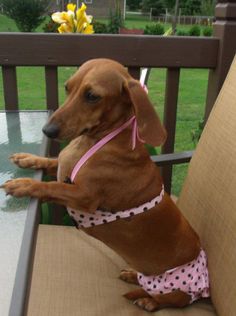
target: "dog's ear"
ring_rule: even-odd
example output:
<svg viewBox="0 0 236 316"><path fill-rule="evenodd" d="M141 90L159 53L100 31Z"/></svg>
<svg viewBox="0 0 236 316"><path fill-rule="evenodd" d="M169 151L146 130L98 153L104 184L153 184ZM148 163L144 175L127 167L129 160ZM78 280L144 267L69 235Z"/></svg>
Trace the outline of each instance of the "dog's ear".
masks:
<svg viewBox="0 0 236 316"><path fill-rule="evenodd" d="M149 99L146 92L138 81L132 79L125 82L124 87L133 105L136 118L137 122L138 130L140 137L147 143L153 146L160 146L165 142L167 134L166 131L161 122L160 119L156 113L154 108Z"/></svg>

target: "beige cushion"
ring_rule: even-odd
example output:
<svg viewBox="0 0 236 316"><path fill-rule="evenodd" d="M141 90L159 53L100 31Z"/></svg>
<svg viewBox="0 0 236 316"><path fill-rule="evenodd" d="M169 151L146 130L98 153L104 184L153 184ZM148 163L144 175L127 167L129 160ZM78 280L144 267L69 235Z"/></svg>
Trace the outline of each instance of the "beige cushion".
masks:
<svg viewBox="0 0 236 316"><path fill-rule="evenodd" d="M236 316L236 170L236 59L218 98L191 163L188 174L183 190L177 203L199 234L208 254L212 296L213 302L219 316ZM39 228L31 288L28 307L28 315L33 316L41 315L46 316L102 316L107 315L118 316L132 316L147 315L147 313L139 309L123 298L122 294L130 290L134 287L121 281L117 278L120 270L126 266L125 262L106 246L72 227L50 226L41 225ZM197 302L185 309L165 309L151 315L166 316L200 316L215 315L212 305L207 300Z"/></svg>
<svg viewBox="0 0 236 316"><path fill-rule="evenodd" d="M137 316L148 315L148 313L139 309L121 296L123 294L135 287L118 279L120 270L127 267L124 261L110 249L100 242L73 227L39 225L36 250L27 316L36 316ZM207 300L203 302L198 302L189 307L182 309L167 309L151 314L161 316L206 316L215 315L211 306Z"/></svg>
<svg viewBox="0 0 236 316"><path fill-rule="evenodd" d="M220 316L236 316L236 59L235 59L224 85L218 97L191 163L181 196L178 200L178 205L199 234L208 253L212 298L215 308Z"/></svg>

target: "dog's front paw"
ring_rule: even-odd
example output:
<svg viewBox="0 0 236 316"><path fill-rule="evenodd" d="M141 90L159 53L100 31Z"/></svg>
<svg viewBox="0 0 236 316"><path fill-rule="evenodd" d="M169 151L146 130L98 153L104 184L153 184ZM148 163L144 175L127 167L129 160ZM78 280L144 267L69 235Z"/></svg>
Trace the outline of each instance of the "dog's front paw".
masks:
<svg viewBox="0 0 236 316"><path fill-rule="evenodd" d="M38 197L40 198L40 190L39 185L40 187L40 182L30 178L18 178L20 179L15 179L7 181L7 182L0 186L0 188L4 189L7 195L11 195L17 197L29 196Z"/></svg>
<svg viewBox="0 0 236 316"><path fill-rule="evenodd" d="M10 161L15 164L19 167L21 168L40 169L45 168L45 158L39 157L35 155L27 153L15 153L9 157Z"/></svg>

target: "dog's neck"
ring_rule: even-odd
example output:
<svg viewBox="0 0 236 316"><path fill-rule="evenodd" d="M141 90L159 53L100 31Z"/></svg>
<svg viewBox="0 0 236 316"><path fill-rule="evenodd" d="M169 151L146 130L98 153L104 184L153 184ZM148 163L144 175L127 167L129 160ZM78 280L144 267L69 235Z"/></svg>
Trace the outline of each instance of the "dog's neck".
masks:
<svg viewBox="0 0 236 316"><path fill-rule="evenodd" d="M93 156L96 152L109 142L118 135L131 126L132 128L132 135L131 133L132 140L132 150L134 150L136 146L137 141L141 142L145 143L144 142L139 136L137 126L136 118L137 117L133 116L130 119L123 124L111 132L101 139L88 150L79 160L74 167L71 174L71 182L73 183L74 180L81 167L86 163L89 158Z"/></svg>

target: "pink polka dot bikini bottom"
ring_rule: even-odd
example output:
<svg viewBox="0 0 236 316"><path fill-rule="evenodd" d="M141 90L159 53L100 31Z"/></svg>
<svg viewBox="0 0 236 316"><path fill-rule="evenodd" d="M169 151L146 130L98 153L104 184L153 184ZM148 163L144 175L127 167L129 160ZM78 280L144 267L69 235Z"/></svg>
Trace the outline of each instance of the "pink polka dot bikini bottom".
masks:
<svg viewBox="0 0 236 316"><path fill-rule="evenodd" d="M210 296L209 287L209 276L207 266L207 259L205 251L201 249L199 256L194 260L188 263L183 265L167 271L160 275L156 276L146 276L142 273L138 273L138 281L141 287L148 293L152 296L160 294L165 294L169 293L173 291L180 290L191 296L191 303L200 298L205 298Z"/></svg>

